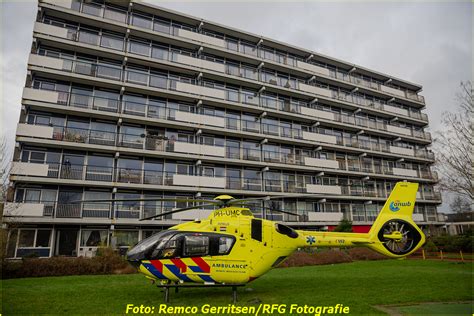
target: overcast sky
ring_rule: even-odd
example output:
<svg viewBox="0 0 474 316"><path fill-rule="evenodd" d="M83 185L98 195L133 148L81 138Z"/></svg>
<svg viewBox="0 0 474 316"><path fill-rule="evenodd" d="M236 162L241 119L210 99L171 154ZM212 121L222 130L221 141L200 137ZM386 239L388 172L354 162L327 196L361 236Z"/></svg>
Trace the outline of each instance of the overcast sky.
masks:
<svg viewBox="0 0 474 316"><path fill-rule="evenodd" d="M275 39L331 56L423 85L423 93L427 104L425 112L429 115L430 123L429 131L441 130L440 121L443 111L452 110L455 105L455 97L460 81L472 80L472 20L473 10L471 2L402 2L398 3L382 2L314 2L199 2L153 1L148 2ZM25 82L27 60L31 45L33 24L36 12L36 2L10 2L0 1L2 20L2 46L0 59L3 83L2 107L3 107L2 130L12 145L20 108L21 95Z"/></svg>

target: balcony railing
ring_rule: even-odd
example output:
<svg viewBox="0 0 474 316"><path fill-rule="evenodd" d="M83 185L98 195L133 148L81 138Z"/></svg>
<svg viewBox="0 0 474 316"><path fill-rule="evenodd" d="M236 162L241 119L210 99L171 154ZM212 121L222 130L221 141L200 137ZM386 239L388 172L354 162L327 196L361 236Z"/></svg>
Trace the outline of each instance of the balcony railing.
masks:
<svg viewBox="0 0 474 316"><path fill-rule="evenodd" d="M165 186L191 186L216 187L212 182L218 182L219 179L224 179L221 189L245 190L271 192L302 193L307 193L306 189L308 185L320 184L302 175L284 175L276 177L272 175L268 178L265 173L260 177L224 176L189 174L151 170L144 167L140 168L97 166L70 164L68 162L60 164L49 164L49 167L53 172L48 173L47 177L71 180L82 180L108 182L112 183L116 182L130 184L147 184ZM383 190L376 190L374 186L370 185L344 185L331 184L341 188L342 195L385 198L389 195ZM57 208L57 216L76 217L80 216L80 211L72 207ZM440 193L433 191L424 191L420 193L424 199L431 200L441 200ZM217 180L209 182L190 183L189 180L193 177L212 178ZM191 177L184 180L176 180L176 177L184 176ZM302 180L296 180L296 176L301 177ZM161 165L157 165L152 168L156 168Z"/></svg>
<svg viewBox="0 0 474 316"><path fill-rule="evenodd" d="M140 103L136 102L92 96L74 93L58 92L58 103L62 105L68 105L72 107L83 108L118 113L129 114L139 116L172 120L176 120L176 113L181 111L169 108L159 107L153 104ZM387 124L380 121L374 121L354 116L343 115L331 112L327 112L334 115L334 120L340 122L357 126L379 130L388 131ZM254 131L255 130L260 132L260 128L256 126L259 123L248 121L240 123L240 120L227 118L228 128L235 129L243 123L244 130ZM400 133L400 135L406 135L431 140L431 134L406 128L407 134ZM301 131L285 127L280 127L285 130L281 131L282 137L301 138ZM279 125L274 127L270 125L268 127L264 127L262 132L268 134L276 133L273 129L279 129ZM294 106L295 112L300 113L300 104L296 103L288 103L288 106ZM278 108L277 103L273 106L266 106ZM284 109L287 104L280 104ZM260 98L265 100L265 96Z"/></svg>
<svg viewBox="0 0 474 316"><path fill-rule="evenodd" d="M97 145L130 148L141 150L147 150L165 152L176 152L176 141L172 139L168 139L165 135L156 135L145 132L138 134L117 133L101 130L96 130L73 128L53 127L53 140L60 141L92 144ZM290 152L283 152L268 150L260 148L243 148L228 146L213 146L217 148L224 147L223 156L224 158L255 161L263 161L273 163L279 163L295 165L305 165L304 157L308 157L313 158L315 157L301 155ZM340 137L336 137L338 145L353 147L377 151L390 152L390 148L386 145L365 141L356 141ZM339 170L360 171L371 173L393 175L392 169L381 169L376 166L368 166L361 169L359 165L355 165L349 162L347 166L345 162L339 161ZM100 169L100 167L89 167L92 169L87 170L90 180L99 181L107 181L111 178L107 170ZM74 166L63 166L61 170L61 177L68 179L75 179L80 178L85 171ZM417 170L417 177L437 180L437 175L428 171L421 172ZM288 137L299 138L301 134L301 130L282 129L282 133L290 132ZM48 171L50 177L57 177L59 173L59 166L52 164ZM244 131L250 128L243 123L244 127L239 127ZM204 145L199 143L187 142L191 145ZM268 128L265 124L261 126L266 129L268 134ZM199 155L206 155L206 151L202 151ZM257 128L251 128L254 133ZM320 131L324 136L325 130Z"/></svg>

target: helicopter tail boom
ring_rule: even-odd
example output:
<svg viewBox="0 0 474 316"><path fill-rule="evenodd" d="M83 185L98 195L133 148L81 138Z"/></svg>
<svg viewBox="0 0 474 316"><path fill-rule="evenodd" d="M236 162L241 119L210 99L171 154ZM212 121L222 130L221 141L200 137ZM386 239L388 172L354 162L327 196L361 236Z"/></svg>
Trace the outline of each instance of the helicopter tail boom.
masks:
<svg viewBox="0 0 474 316"><path fill-rule="evenodd" d="M368 233L319 232L304 231L300 231L302 239L299 246L312 247L340 247L365 246L387 256L396 258L403 257L412 253L424 244L425 240L425 236L421 230L415 223L412 218L418 187L418 183L398 182L386 202Z"/></svg>

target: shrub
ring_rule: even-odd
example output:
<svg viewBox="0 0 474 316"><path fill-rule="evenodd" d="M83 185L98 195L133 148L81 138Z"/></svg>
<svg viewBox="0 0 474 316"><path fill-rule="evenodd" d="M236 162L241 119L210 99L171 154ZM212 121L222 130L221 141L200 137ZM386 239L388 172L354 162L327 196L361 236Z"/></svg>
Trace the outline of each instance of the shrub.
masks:
<svg viewBox="0 0 474 316"><path fill-rule="evenodd" d="M63 257L41 258L25 258L15 261L4 261L2 265L2 278L38 277L49 276L82 275L88 274L92 275L99 274L116 274L135 273L137 270L132 267L119 255L109 248L105 248L98 252L98 256L91 258L85 258L81 257L75 258Z"/></svg>
<svg viewBox="0 0 474 316"><path fill-rule="evenodd" d="M335 227L334 232L352 232L352 222L346 219L342 219L339 223L338 226Z"/></svg>
<svg viewBox="0 0 474 316"><path fill-rule="evenodd" d="M381 260L388 259L388 257L378 253L368 248L350 248L347 252L352 259L355 260L361 261L362 260Z"/></svg>
<svg viewBox="0 0 474 316"><path fill-rule="evenodd" d="M289 256L279 267L294 267L314 265L320 265L337 263L352 262L352 259L344 251L331 249L329 250L318 252L309 253L304 251L298 251Z"/></svg>
<svg viewBox="0 0 474 316"><path fill-rule="evenodd" d="M472 231L469 230L463 234L451 236L452 235L441 235L433 238L432 240L435 245L441 250L448 252L457 252L461 251L472 253L473 238Z"/></svg>
<svg viewBox="0 0 474 316"><path fill-rule="evenodd" d="M430 253L431 252L438 252L438 248L434 242L430 239L429 238L425 244L424 244L423 248L426 252Z"/></svg>

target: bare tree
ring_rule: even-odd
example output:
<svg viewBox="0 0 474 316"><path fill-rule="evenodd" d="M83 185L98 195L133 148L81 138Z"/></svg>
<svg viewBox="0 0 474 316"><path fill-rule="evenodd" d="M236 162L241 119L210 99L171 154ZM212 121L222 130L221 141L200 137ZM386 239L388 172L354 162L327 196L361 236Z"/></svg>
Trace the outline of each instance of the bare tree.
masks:
<svg viewBox="0 0 474 316"><path fill-rule="evenodd" d="M454 213L462 213L469 212L471 208L471 203L465 198L459 195L456 195L453 199L449 205L450 206L450 210Z"/></svg>
<svg viewBox="0 0 474 316"><path fill-rule="evenodd" d="M440 174L440 189L446 192L454 193L462 199L467 200L472 205L474 196L473 191L473 163L472 152L474 143L473 134L473 117L474 113L473 104L473 90L471 81L460 83L460 92L455 96L458 103L457 111L451 112L444 112L442 122L444 129L436 134L434 141L437 151L437 169Z"/></svg>

